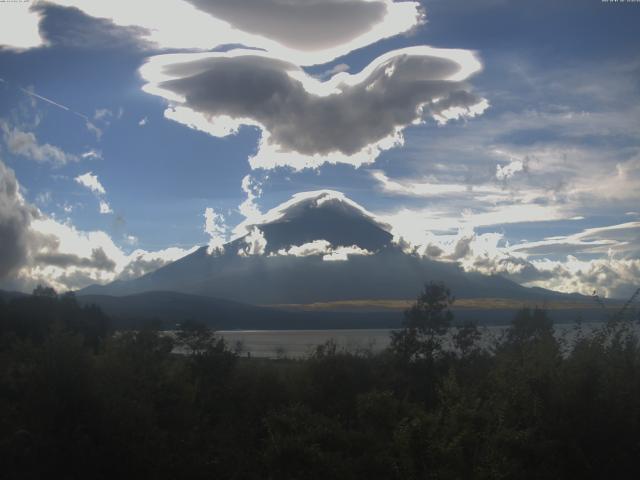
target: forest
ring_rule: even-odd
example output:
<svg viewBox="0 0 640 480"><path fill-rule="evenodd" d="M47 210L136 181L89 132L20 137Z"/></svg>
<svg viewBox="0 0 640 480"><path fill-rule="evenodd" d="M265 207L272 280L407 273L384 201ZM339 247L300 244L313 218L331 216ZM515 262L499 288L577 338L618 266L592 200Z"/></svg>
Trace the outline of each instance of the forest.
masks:
<svg viewBox="0 0 640 480"><path fill-rule="evenodd" d="M587 330L577 321L571 342L556 335L544 309L522 309L502 335L489 345L481 344L479 330L473 323L457 324L450 309L455 298L445 285L430 282L405 314L403 328L393 332L391 346L382 353L341 351L334 342L319 346L306 359L251 359L216 336L215 331L194 322L185 322L177 335L167 336L151 322L129 331L112 330L109 319L96 306L81 306L74 296L39 286L32 295L0 301L0 470L4 479L66 478L71 479L153 478L158 479L477 479L640 478L640 346L637 331L637 314L630 303L606 318L596 330ZM443 344L445 332L453 339L453 346Z"/></svg>

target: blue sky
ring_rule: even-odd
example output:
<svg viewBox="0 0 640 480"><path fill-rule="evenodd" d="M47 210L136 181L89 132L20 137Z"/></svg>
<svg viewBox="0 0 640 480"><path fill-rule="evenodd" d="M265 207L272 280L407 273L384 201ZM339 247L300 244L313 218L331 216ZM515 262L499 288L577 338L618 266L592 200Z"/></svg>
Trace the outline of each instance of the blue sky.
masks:
<svg viewBox="0 0 640 480"><path fill-rule="evenodd" d="M259 223L261 215L300 192L327 189L340 191L390 225L395 236L417 255L428 255L436 245L443 260L459 262L465 269L502 274L527 285L620 296L629 294L640 281L640 66L640 4L579 1L434 0L425 2L278 0L168 0L152 8L141 4L63 0L0 5L0 153L5 195L0 224L4 242L14 243L18 253L0 263L0 287L27 289L41 280L63 289L140 274L187 253L193 246L225 241L243 233L238 224ZM214 213L213 229L204 224L207 209ZM13 184L20 186L17 194L7 194ZM466 73L455 80L451 68ZM357 77L366 68L374 73Z"/></svg>

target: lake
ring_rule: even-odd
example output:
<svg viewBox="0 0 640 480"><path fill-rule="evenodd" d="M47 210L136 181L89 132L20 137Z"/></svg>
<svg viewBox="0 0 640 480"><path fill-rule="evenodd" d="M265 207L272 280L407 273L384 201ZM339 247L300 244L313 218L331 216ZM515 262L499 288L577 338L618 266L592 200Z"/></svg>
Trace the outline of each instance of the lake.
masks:
<svg viewBox="0 0 640 480"><path fill-rule="evenodd" d="M354 352L368 350L375 353L383 350L389 345L391 329L353 329L349 330L237 330L218 331L217 333L224 338L232 349L238 345L241 347L241 355L249 354L253 357L268 358L302 358L309 355L318 346L332 339L337 345L339 350ZM485 346L489 346L493 340L499 338L507 327L503 326L487 326L480 328L482 334L481 343ZM557 337L570 342L576 337L575 324L560 324L554 326ZM582 323L583 332L587 333L603 325L603 323ZM446 336L444 341L450 345L450 336Z"/></svg>

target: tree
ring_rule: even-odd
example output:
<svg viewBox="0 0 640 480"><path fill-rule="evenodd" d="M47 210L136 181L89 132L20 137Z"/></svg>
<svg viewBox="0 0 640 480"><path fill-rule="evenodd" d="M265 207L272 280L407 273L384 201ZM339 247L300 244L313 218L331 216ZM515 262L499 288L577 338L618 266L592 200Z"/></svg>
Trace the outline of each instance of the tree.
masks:
<svg viewBox="0 0 640 480"><path fill-rule="evenodd" d="M33 296L37 297L50 298L57 298L57 293L53 288L44 286L39 284L33 291Z"/></svg>
<svg viewBox="0 0 640 480"><path fill-rule="evenodd" d="M415 303L408 309L404 313L403 329L398 332L392 332L391 350L398 356L406 361L410 362L422 359L431 359L441 354L442 350L442 337L450 327L453 317L450 307L456 299L451 295L450 289L442 283L431 282L426 284L423 290L417 298Z"/></svg>

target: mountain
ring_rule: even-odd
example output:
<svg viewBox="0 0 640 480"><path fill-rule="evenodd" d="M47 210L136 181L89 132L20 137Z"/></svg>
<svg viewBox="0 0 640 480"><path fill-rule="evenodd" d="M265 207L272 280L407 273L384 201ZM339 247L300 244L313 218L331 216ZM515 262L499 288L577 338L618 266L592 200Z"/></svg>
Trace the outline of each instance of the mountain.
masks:
<svg viewBox="0 0 640 480"><path fill-rule="evenodd" d="M94 285L79 291L80 295L128 295L154 291L168 291L219 298L249 304L302 304L357 299L414 299L426 281L444 281L458 298L503 298L544 301L568 297L563 294L538 288L530 289L502 277L465 272L455 264L436 261L404 253L393 241L386 225L380 223L364 209L338 192L324 190L300 195L264 215L263 222L247 226L247 234L226 244L223 251L209 253L207 246L138 279L114 282L105 286Z"/></svg>

